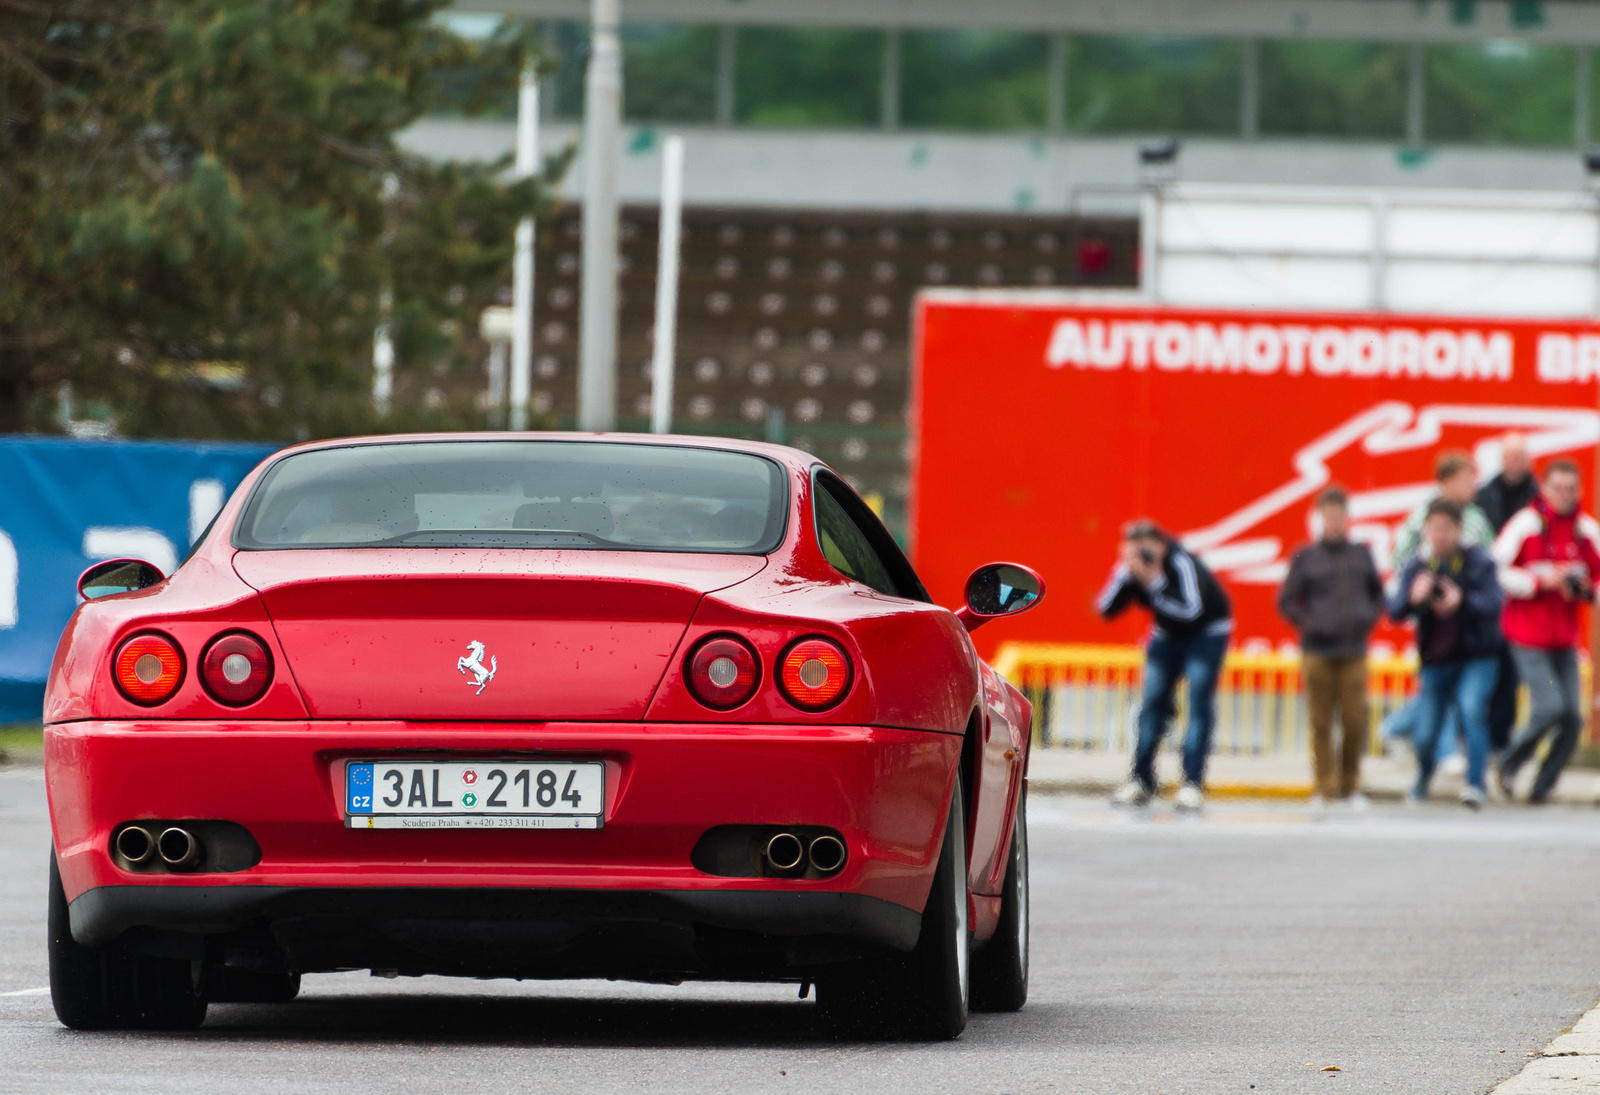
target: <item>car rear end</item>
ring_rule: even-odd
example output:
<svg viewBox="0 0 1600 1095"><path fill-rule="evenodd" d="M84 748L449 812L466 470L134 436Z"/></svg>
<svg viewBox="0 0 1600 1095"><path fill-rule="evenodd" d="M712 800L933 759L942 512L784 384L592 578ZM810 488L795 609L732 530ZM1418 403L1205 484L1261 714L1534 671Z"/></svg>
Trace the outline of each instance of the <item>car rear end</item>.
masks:
<svg viewBox="0 0 1600 1095"><path fill-rule="evenodd" d="M76 945L127 949L208 970L291 974L339 968L484 976L809 979L828 964L915 945L962 741L959 735L881 725L858 638L817 608L786 568L802 516L803 470L770 455L601 442L420 441L313 448L281 457L245 485L191 561L161 586L85 605L64 635L47 698L46 764L61 888Z"/></svg>

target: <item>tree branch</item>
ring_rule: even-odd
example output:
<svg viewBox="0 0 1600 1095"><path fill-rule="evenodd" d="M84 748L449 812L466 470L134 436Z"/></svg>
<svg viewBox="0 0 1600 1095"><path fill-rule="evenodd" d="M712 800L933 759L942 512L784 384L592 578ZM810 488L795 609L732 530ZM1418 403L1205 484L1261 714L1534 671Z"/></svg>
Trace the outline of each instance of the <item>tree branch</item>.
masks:
<svg viewBox="0 0 1600 1095"><path fill-rule="evenodd" d="M127 30L160 30L161 24L145 21L133 21L121 16L113 5L102 8L65 8L48 4L34 3L27 0L0 0L0 9L20 15L57 22L101 22L114 25Z"/></svg>
<svg viewBox="0 0 1600 1095"><path fill-rule="evenodd" d="M53 78L30 58L10 45L4 38L0 38L0 59L5 59L29 75L45 90L52 91L57 88L57 81ZM1 5L8 0L0 0Z"/></svg>

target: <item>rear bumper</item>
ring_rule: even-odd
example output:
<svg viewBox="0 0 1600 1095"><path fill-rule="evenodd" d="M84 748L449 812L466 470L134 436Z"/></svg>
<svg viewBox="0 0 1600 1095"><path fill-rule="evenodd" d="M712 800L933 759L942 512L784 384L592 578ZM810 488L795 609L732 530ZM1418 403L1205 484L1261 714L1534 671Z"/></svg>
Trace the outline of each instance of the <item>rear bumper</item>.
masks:
<svg viewBox="0 0 1600 1095"><path fill-rule="evenodd" d="M309 923L332 914L343 923L370 922L385 908L416 907L412 920L485 920L471 911L492 898L511 920L566 922L571 908L596 921L710 926L784 937L834 933L898 947L926 901L961 740L953 735L863 727L606 724L427 724L380 722L124 722L57 723L46 728L46 770L54 839L76 937L102 943L130 927L203 933L224 932L262 921ZM599 830L357 830L344 827L343 762L354 758L493 757L531 754L607 762L605 825ZM707 828L728 824L821 825L843 834L850 858L838 876L819 880L728 878L702 873L690 861L690 850ZM262 849L259 864L232 874L136 874L119 868L109 852L114 827L139 818L223 819L246 827Z"/></svg>
<svg viewBox="0 0 1600 1095"><path fill-rule="evenodd" d="M103 946L121 939L173 956L204 957L207 938L264 940L263 928L294 970L305 972L352 967L473 976L670 978L705 976L775 976L854 957L871 949L911 950L920 932L920 915L898 904L850 893L664 890L303 888L262 886L105 886L86 891L69 905L73 935L80 943Z"/></svg>

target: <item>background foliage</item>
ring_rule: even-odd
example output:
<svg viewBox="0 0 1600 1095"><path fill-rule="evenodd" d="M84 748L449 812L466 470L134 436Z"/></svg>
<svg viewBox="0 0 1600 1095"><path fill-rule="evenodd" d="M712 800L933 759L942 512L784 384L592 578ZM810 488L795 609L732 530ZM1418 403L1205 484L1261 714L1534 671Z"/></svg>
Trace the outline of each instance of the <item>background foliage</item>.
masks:
<svg viewBox="0 0 1600 1095"><path fill-rule="evenodd" d="M905 32L902 36L901 112L905 125L914 127L972 129L1042 129L1048 120L1048 41L1044 36L1001 32Z"/></svg>
<svg viewBox="0 0 1600 1095"><path fill-rule="evenodd" d="M1063 102L1070 132L1237 135L1240 128L1240 91L1245 55L1242 41L1185 36L1069 35L1063 43L1069 88ZM1505 143L1552 147L1573 145L1579 49L1505 39L1459 46L1431 45L1424 49L1424 140L1452 143ZM1049 36L1036 32L901 30L900 120L905 129L1040 132L1049 120ZM1410 54L1405 44L1311 39L1267 39L1259 41L1259 132L1272 137L1299 136L1404 141ZM880 124L884 34L816 28L767 29L730 27L738 74L732 103L736 123L756 125L871 127ZM715 25L634 23L623 25L625 115L634 122L712 122L715 118L718 29ZM553 117L576 120L582 109L582 62L589 35L582 22L554 19L540 24L541 39L565 64L544 90ZM1600 79L1590 80L1589 138L1600 136ZM1600 53L1588 50L1590 64L1600 69ZM513 100L506 98L499 108L509 116Z"/></svg>
<svg viewBox="0 0 1600 1095"><path fill-rule="evenodd" d="M450 91L457 110L506 97L530 45L512 25L476 43L449 34L432 17L445 0L0 0L0 430L60 428L59 384L70 380L80 406L101 407L127 435L299 438L365 430L478 424L476 317L508 279L514 221L545 203L544 182L508 182L503 164L437 164L402 155L393 137ZM397 350L394 410L380 422L369 404L374 327L388 318Z"/></svg>
<svg viewBox="0 0 1600 1095"><path fill-rule="evenodd" d="M1376 139L1400 139L1405 131L1408 48L1398 44L1327 41L1273 41L1260 44L1260 130L1266 134L1326 134Z"/></svg>
<svg viewBox="0 0 1600 1095"><path fill-rule="evenodd" d="M1427 137L1442 140L1479 140L1501 143L1558 145L1574 141L1573 103L1576 92L1577 54L1571 49L1533 46L1516 40L1450 47L1435 47L1428 50L1426 71Z"/></svg>

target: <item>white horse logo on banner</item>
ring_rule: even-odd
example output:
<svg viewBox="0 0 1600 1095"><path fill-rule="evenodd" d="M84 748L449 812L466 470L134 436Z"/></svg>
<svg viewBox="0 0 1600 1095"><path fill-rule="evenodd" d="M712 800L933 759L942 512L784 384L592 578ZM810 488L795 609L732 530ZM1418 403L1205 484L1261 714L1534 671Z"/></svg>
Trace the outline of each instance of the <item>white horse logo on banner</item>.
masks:
<svg viewBox="0 0 1600 1095"><path fill-rule="evenodd" d="M468 685L476 685L477 694L481 694L484 688L494 677L497 671L497 659L491 655L487 667L484 663L485 644L475 640L469 642L469 655L457 659L457 670L464 674L471 672L474 678Z"/></svg>

